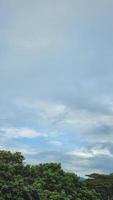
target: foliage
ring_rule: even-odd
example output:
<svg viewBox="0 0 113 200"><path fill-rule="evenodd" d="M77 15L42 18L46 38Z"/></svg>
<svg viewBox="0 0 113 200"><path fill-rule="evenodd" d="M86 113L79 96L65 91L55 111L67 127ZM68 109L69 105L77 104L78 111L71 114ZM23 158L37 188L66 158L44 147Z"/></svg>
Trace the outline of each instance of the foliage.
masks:
<svg viewBox="0 0 113 200"><path fill-rule="evenodd" d="M0 200L39 200L39 194L41 200L100 200L99 196L94 190L90 189L87 187L85 182L81 181L80 180L78 176L73 173L68 173L63 171L60 164L56 163L50 163L35 165L24 165L23 160L24 162L24 157L19 152L13 153L6 151L0 151Z"/></svg>
<svg viewBox="0 0 113 200"><path fill-rule="evenodd" d="M113 174L108 175L100 174L92 174L87 176L90 178L86 180L86 182L88 186L88 187L96 189L94 190L101 194L101 199L104 200L113 200Z"/></svg>

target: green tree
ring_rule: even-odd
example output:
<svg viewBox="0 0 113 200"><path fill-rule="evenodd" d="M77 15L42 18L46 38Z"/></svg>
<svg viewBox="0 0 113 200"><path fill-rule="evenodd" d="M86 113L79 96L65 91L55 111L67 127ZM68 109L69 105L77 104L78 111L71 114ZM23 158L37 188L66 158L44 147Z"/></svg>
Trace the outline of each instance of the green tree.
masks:
<svg viewBox="0 0 113 200"><path fill-rule="evenodd" d="M78 176L73 173L68 173L64 171L61 167L61 164L57 163L50 163L35 165L25 165L23 161L24 161L24 157L19 152L13 153L12 153L8 151L0 151L0 200L39 200L39 194L41 200L100 200L99 195L93 189L89 189L86 183L81 181L80 180Z"/></svg>
<svg viewBox="0 0 113 200"><path fill-rule="evenodd" d="M100 174L92 174L87 176L90 177L86 180L87 186L88 184L88 187L92 189L92 188L96 190L94 191L96 191L101 194L101 199L104 200L113 200L113 174L108 175Z"/></svg>

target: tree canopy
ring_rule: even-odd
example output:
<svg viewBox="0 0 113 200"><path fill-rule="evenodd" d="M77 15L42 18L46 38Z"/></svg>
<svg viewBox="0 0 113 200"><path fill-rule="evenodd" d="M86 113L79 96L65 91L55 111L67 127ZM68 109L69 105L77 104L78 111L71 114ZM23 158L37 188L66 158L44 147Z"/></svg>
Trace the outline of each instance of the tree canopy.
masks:
<svg viewBox="0 0 113 200"><path fill-rule="evenodd" d="M87 176L89 177L86 181L87 184L89 188L92 188L99 193L100 193L101 197L102 200L113 200L113 174L106 175L104 174L97 174L95 173Z"/></svg>
<svg viewBox="0 0 113 200"><path fill-rule="evenodd" d="M79 177L73 173L69 173L64 171L61 167L61 164L57 163L50 163L34 165L25 165L23 161L24 161L24 158L21 153L17 152L16 153L12 153L9 151L0 151L0 200L39 200L39 196L40 196L40 200L99 200L101 199L99 194L92 188L87 185L89 184L84 181L81 181Z"/></svg>

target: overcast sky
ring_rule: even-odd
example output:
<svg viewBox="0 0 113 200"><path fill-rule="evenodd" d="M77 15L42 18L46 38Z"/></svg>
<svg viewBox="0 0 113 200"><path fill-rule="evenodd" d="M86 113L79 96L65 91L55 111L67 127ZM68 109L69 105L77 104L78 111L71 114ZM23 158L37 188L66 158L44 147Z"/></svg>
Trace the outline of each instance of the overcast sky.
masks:
<svg viewBox="0 0 113 200"><path fill-rule="evenodd" d="M108 173L113 172L113 76L113 0L31 0L0 0L0 149L16 151L21 151L25 156L28 163L53 162L61 162L64 169L75 172L82 176L91 172Z"/></svg>

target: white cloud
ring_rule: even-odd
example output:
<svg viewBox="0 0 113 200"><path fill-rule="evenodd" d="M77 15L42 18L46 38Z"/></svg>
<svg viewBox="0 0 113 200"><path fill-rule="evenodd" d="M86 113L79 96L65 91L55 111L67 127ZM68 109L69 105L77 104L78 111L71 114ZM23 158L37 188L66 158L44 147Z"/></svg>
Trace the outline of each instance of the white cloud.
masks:
<svg viewBox="0 0 113 200"><path fill-rule="evenodd" d="M113 157L113 156L107 148L102 148L104 149L100 148L94 148L93 150L93 148L89 150L83 149L75 150L68 153L66 154L70 155L77 156L77 157L87 159L88 158L92 158L96 156L103 156L101 155L108 156Z"/></svg>
<svg viewBox="0 0 113 200"><path fill-rule="evenodd" d="M59 116L60 114L64 114L66 112L66 108L65 105L61 104L54 103L46 101L39 101L41 102L36 102L36 104L34 104L36 108L37 107L39 109L43 117L46 116L44 117L53 118Z"/></svg>
<svg viewBox="0 0 113 200"><path fill-rule="evenodd" d="M113 106L111 102L109 102L104 106L109 107L110 107L110 113L98 112L91 112L87 110L83 109L80 109L75 106L76 107L72 109L72 108L65 104L51 101L45 101L42 99L43 100L33 101L29 101L21 100L16 102L17 106L23 106L24 109L32 109L33 112L37 114L37 115L41 120L45 120L49 122L50 123L55 124L59 126L64 126L77 127L82 131L80 132L85 132L88 130L92 129L101 125L108 126L108 127L113 125L113 115L111 115L112 111L112 106Z"/></svg>
<svg viewBox="0 0 113 200"><path fill-rule="evenodd" d="M49 141L48 144L49 144L56 147L61 147L63 145L62 142L55 140L51 140L53 141Z"/></svg>
<svg viewBox="0 0 113 200"><path fill-rule="evenodd" d="M30 138L28 139L39 137L45 137L48 135L45 133L39 132L35 130L27 128L1 128L0 131L4 133L4 137L15 138Z"/></svg>

